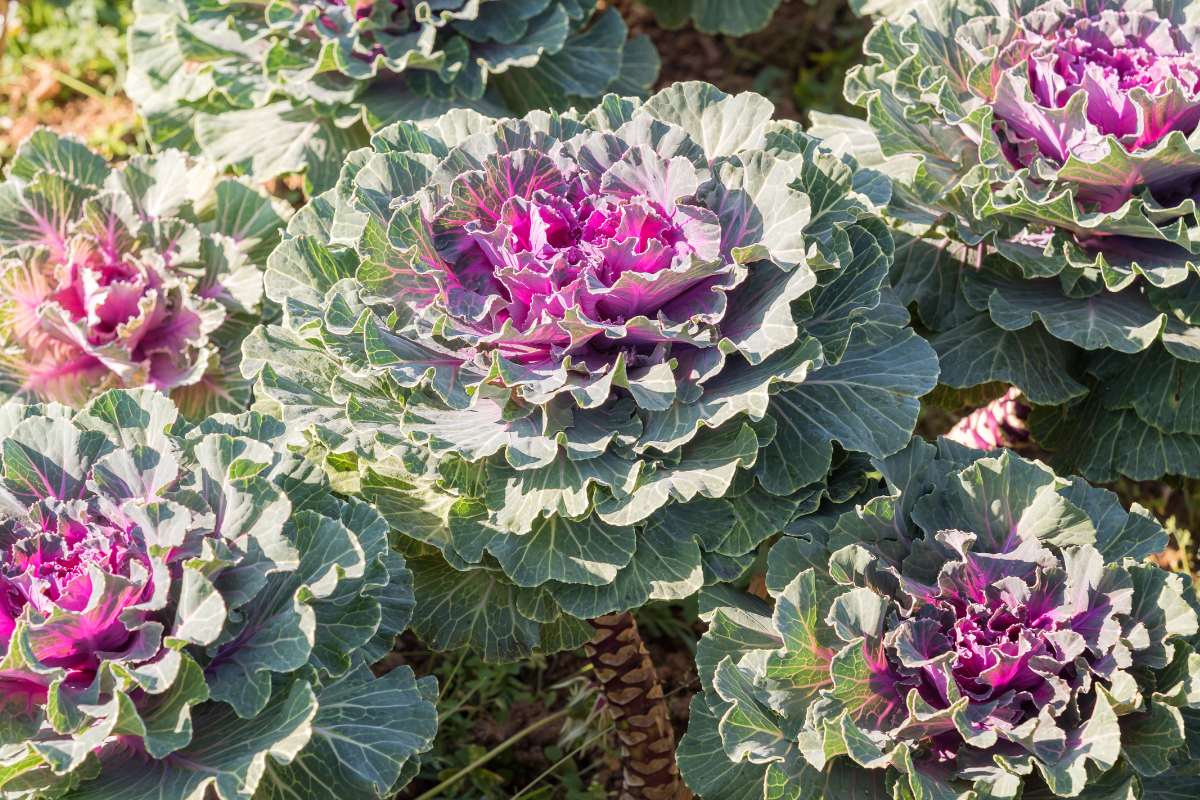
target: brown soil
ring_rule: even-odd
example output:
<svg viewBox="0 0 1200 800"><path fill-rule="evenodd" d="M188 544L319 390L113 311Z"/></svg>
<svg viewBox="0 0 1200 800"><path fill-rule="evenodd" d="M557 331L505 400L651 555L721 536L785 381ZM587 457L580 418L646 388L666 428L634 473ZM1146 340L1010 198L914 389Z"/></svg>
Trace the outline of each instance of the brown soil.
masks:
<svg viewBox="0 0 1200 800"><path fill-rule="evenodd" d="M73 135L91 143L103 143L108 133L120 138L126 137L136 114L132 103L123 95L96 97L75 94L61 84L55 74L58 67L45 61L23 69L20 74L6 77L0 90L0 105L7 109L7 115L0 117L0 154L8 154L39 126L48 127L58 132Z"/></svg>

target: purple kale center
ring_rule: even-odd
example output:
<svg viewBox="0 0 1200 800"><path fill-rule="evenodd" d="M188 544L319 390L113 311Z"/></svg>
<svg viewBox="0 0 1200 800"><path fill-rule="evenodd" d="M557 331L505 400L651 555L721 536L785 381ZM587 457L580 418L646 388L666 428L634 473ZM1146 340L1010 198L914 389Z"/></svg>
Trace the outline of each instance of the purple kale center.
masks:
<svg viewBox="0 0 1200 800"><path fill-rule="evenodd" d="M1129 154L1150 149L1174 131L1189 136L1200 124L1200 61L1192 33L1152 14L1109 11L1088 17L1057 20L1044 31L1026 30L1009 48L1006 58L1017 65L1015 74L1024 73L1034 104L1004 89L995 101L996 116L1015 136L1002 137L1008 157L1015 166L1029 166L1037 155L1061 164L1074 155L1091 161L1104 155L1104 137L1113 136ZM1075 124L1063 110L1081 95L1086 99L1086 125Z"/></svg>
<svg viewBox="0 0 1200 800"><path fill-rule="evenodd" d="M31 606L35 619L45 619L56 613L64 616L60 622L34 634L30 645L41 664L66 669L68 684L85 685L93 679L104 654L111 654L129 648L137 637L125 615L129 607L147 601L154 592L150 560L131 522L106 516L76 503L64 504L56 511L41 504L29 525L12 522L0 535L4 545L0 553L0 651L7 650L18 618ZM30 684L37 683L34 676L28 676Z"/></svg>
<svg viewBox="0 0 1200 800"><path fill-rule="evenodd" d="M181 224L178 232L170 233L173 221L139 218L127 209L97 203L95 208L69 223L64 231L47 230L37 249L12 259L0 278L0 284L8 298L9 343L21 354L12 364L22 383L22 391L36 398L79 406L107 386L149 386L165 392L196 384L208 369L209 334L223 323L227 312L218 300L223 285L206 277L193 283L189 269L194 256L187 243L192 232Z"/></svg>
<svg viewBox="0 0 1200 800"><path fill-rule="evenodd" d="M1072 697L1089 689L1093 680L1109 677L1120 659L1114 648L1120 629L1119 614L1128 612L1128 596L1120 588L1106 587L1104 573L1088 569L1090 562L1081 555L1078 569L1064 569L1057 556L1034 541L1013 541L1007 551L997 554L974 552L975 535L947 530L936 537L957 555L942 567L935 586L908 585L917 602L902 610L885 638L886 666L904 695L913 688L932 709L947 709L962 697L968 698L965 716L977 731L996 730L1009 732L1046 713L1065 714ZM935 758L955 758L965 742L962 732L948 721L930 737Z"/></svg>
<svg viewBox="0 0 1200 800"><path fill-rule="evenodd" d="M529 365L557 365L567 353L583 363L610 361L611 350L620 349L633 364L673 340L663 327L720 311L719 287L727 284L729 268L722 260L720 225L713 212L652 190L660 180L665 187L669 170L691 169L638 149L650 176L644 186L596 175L579 165L528 150L488 159L483 169L460 176L426 222L434 249L422 260L437 286L437 302L482 351L495 350L513 362ZM628 324L639 317L643 324Z"/></svg>
<svg viewBox="0 0 1200 800"><path fill-rule="evenodd" d="M1045 39L1044 47L1028 59L1030 85L1039 102L1046 107L1063 107L1078 91L1088 95L1087 119L1103 134L1131 138L1127 145L1131 151L1150 147L1175 129L1187 135L1200 123L1200 104L1196 100L1200 85L1200 62L1190 43L1178 28L1163 20L1108 11L1060 29ZM1130 95L1137 88L1154 98L1172 90L1171 82L1176 82L1190 103L1163 115L1146 114Z"/></svg>
<svg viewBox="0 0 1200 800"><path fill-rule="evenodd" d="M456 263L455 278L476 292L503 298L503 304L489 320L494 331L510 321L520 330L529 330L537 321L562 320L570 309L578 309L590 319L620 325L634 315L655 313L659 306L650 298L633 293L612 293L612 288L625 272L654 275L696 252L686 236L689 219L678 208L668 209L643 197L588 196L577 184L566 184L560 193L538 191L528 200L517 196L504 203L497 221L470 222L462 229L473 244ZM498 349L514 361L544 360L552 349L568 347L571 337L558 326L551 326L521 342L498 342Z"/></svg>
<svg viewBox="0 0 1200 800"><path fill-rule="evenodd" d="M1035 708L1048 702L1054 695L1047 678L1056 673L1065 655L1050 635L1060 629L1062 621L1044 606L1029 606L1027 593L1034 587L1018 581L1002 590L992 585L970 594L945 589L917 615L917 619L930 621L937 627L930 632L932 649L931 654L954 653L949 663L958 690L975 702L984 703L1004 698L1010 701L1016 698L1009 693L1018 692L1023 703L997 710L1016 723L1028 712L1021 705ZM928 701L943 704L948 700L943 676L931 677L926 670L925 694ZM1051 659L1054 669L1046 674L1031 666L1031 662L1044 667L1052 664L1045 659ZM1039 569L1035 582L1045 582L1046 575Z"/></svg>
<svg viewBox="0 0 1200 800"><path fill-rule="evenodd" d="M76 251L65 266L64 274L67 279L52 298L84 332L88 346L102 347L124 339L120 344L133 361L150 365L146 381L158 389L170 389L176 376L172 366L175 356L202 335L199 314L174 308L167 298L165 274L140 262L135 258L111 248L93 250L84 248ZM136 327L126 332L121 329L142 315Z"/></svg>

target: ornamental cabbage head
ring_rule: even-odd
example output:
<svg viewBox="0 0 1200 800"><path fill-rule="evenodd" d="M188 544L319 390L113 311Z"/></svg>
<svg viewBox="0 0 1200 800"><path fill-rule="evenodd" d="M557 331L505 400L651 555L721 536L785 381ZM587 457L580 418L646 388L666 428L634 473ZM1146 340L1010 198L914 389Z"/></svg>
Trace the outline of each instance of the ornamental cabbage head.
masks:
<svg viewBox="0 0 1200 800"><path fill-rule="evenodd" d="M648 37L627 38L627 27L614 8L597 13L597 0L279 0L270 4L237 0L135 0L136 18L130 34L131 72L126 88L146 118L152 139L159 143L204 150L222 166L237 166L260 180L301 170L318 193L333 184L345 154L366 143L366 133L397 119L425 119L459 106L492 114L592 102L607 91L644 95L656 79L660 61Z"/></svg>
<svg viewBox="0 0 1200 800"><path fill-rule="evenodd" d="M1066 266L1097 268L1109 289L1119 289L1139 274L1158 287L1184 280L1200 247L1177 222L1190 216L1200 158L1190 138L1200 124L1200 75L1196 63L1199 36L1188 3L1157 5L1139 0L1089 0L1080 4L1026 0L1016 6L985 0L938 0L893 21L879 21L866 46L870 62L847 79L847 96L867 109L885 156L913 156L920 164L913 179L920 200L957 206L976 235L993 234L1006 255L1023 260L1054 257Z"/></svg>
<svg viewBox="0 0 1200 800"><path fill-rule="evenodd" d="M300 211L268 264L267 292L284 306L284 325L260 329L244 345L244 368L289 423L328 450L330 467L379 506L397 530L427 549L413 554L422 596L436 611L418 615L419 634L440 647L477 641L492 655L523 653L542 640L587 633L571 621L694 592L704 580L740 573L757 544L828 495L844 499L866 466L849 452L883 454L903 447L937 371L932 354L882 287L892 241L870 211L887 193L878 176L828 154L792 123L771 121L772 104L755 94L728 96L705 84L680 84L641 103L611 96L588 115L540 113L498 121L460 110L425 124L394 124L348 158L336 188Z"/></svg>
<svg viewBox="0 0 1200 800"><path fill-rule="evenodd" d="M1062 13L1028 21L1017 43L1008 46L1018 48L1024 62L1007 70L997 84L993 102L996 121L1004 126L1000 140L1010 162L1027 167L1040 155L1061 164L1073 156L1102 155L1107 149L1107 137L1114 136L1127 154L1150 150L1174 131L1189 136L1200 123L1200 69L1192 30L1150 11L1104 8L1091 15ZM1082 184L1076 199L1104 210L1114 210L1129 197L1131 186L1096 187ZM1083 119L1076 119L1056 136L1056 110L1066 109L1073 102L1082 107ZM1146 187L1152 195L1168 193L1164 175L1143 175Z"/></svg>
<svg viewBox="0 0 1200 800"><path fill-rule="evenodd" d="M697 700L679 757L684 776L702 796L717 798L735 781L766 786L764 797L1139 797L1186 796L1200 786L1195 767L1195 733L1200 722L1200 661L1196 596L1188 577L1164 571L1145 559L1167 545L1167 533L1140 506L1127 513L1114 495L1006 452L982 454L944 440L935 445L916 440L908 449L877 464L890 490L851 511L808 518L809 525L774 545L767 581L775 609L755 599L715 609L697 657L707 689ZM726 768L712 766L714 750L726 757Z"/></svg>
<svg viewBox="0 0 1200 800"><path fill-rule="evenodd" d="M816 132L840 138L862 161L899 179L890 214L900 231L893 285L933 333L946 384L960 389L993 382L1016 384L1036 407L1031 418L1032 435L1066 467L1096 481L1156 479L1164 474L1200 475L1200 423L1174 409L1191 407L1196 399L1188 389L1171 399L1176 387L1194 385L1200 374L1200 306L1197 301L1200 248L1195 203L1200 193L1200 4L1191 1L1089 0L1078 2L935 0L878 21L866 44L868 63L847 77L847 96L868 111L868 122L821 117Z"/></svg>
<svg viewBox="0 0 1200 800"><path fill-rule="evenodd" d="M240 341L260 318L262 261L277 240L289 210L240 181L219 178L211 167L174 150L132 160L121 169L110 169L102 158L74 140L40 129L21 145L0 188L0 385L6 395L80 406L108 388L148 386L173 396L187 417L245 408L250 390L237 369Z"/></svg>
<svg viewBox="0 0 1200 800"><path fill-rule="evenodd" d="M314 797L386 797L409 773L412 756L430 745L437 719L426 687L405 666L376 680L369 666L388 650L412 611L411 574L387 542L387 524L362 502L336 500L320 472L285 449L283 424L257 414L215 415L187 431L168 398L143 388L105 392L78 413L60 405L7 405L0 414L0 693L0 793L6 798L243 798L259 793ZM360 742L359 730L371 728L371 742Z"/></svg>

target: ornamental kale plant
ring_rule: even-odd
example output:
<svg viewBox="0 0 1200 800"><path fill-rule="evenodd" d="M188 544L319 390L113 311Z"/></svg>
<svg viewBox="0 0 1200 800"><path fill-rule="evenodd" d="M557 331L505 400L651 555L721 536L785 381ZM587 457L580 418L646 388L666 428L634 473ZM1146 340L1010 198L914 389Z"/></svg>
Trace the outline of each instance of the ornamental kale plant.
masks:
<svg viewBox="0 0 1200 800"><path fill-rule="evenodd" d="M255 413L213 416L185 432L171 401L149 389L109 391L77 413L59 405L6 405L0 414L0 725L0 796L7 798L116 798L386 797L413 774L413 756L429 747L436 727L435 687L418 681L406 666L375 679L368 667L387 651L412 614L411 574L387 542L387 523L360 500L336 500L320 470L287 451L282 423Z"/></svg>
<svg viewBox="0 0 1200 800"><path fill-rule="evenodd" d="M1035 439L1058 454L1062 464L1095 480L1154 479L1168 473L1200 477L1200 417L1194 414L1200 382L1200 236L1195 204L1200 188L1200 4L1186 0L1051 0L935 0L877 24L865 45L869 63L847 78L847 96L867 110L869 123L821 117L818 134L841 133L860 159L900 179L891 213L900 230L893 284L935 337L944 383L959 388L998 381L1017 385L1036 407L1030 421Z"/></svg>
<svg viewBox="0 0 1200 800"><path fill-rule="evenodd" d="M876 463L888 490L851 511L810 516L772 548L766 581L775 608L753 597L711 609L710 628L696 656L706 691L696 698L678 759L686 780L703 797L833 798L1191 797L1200 786L1196 765L1200 728L1200 662L1196 597L1190 580L1144 560L1167 545L1167 534L1142 507L1126 513L1115 495L1006 452L989 455L942 440L936 445L917 440L901 453Z"/></svg>
<svg viewBox="0 0 1200 800"><path fill-rule="evenodd" d="M684 83L642 102L610 96L587 115L542 113L496 121L463 109L426 123L396 123L348 158L336 186L298 213L268 264L267 293L284 307L284 324L260 329L245 341L243 367L261 399L326 455L340 485L371 500L404 538L418 588L417 633L437 649L476 644L490 659L573 645L591 636L579 620L693 593L705 582L735 577L752 562L757 545L827 497L840 502L861 488L867 466L862 453L881 456L906 446L923 395L936 383L935 354L906 325L907 315L883 289L893 242L871 210L887 199L888 182L824 151L792 122L771 121L771 102L754 94L729 96L703 83Z"/></svg>
<svg viewBox="0 0 1200 800"><path fill-rule="evenodd" d="M102 158L76 140L39 129L18 148L0 192L0 393L28 400L52 400L79 407L108 388L149 386L171 395L190 419L214 412L243 410L249 403L250 387L238 371L241 339L261 320L262 263L276 242L289 210L238 180L219 179L212 168L175 150L133 159L121 169L111 169Z"/></svg>
<svg viewBox="0 0 1200 800"><path fill-rule="evenodd" d="M492 115L592 103L607 91L643 96L657 79L659 57L645 36L628 39L626 25L614 8L597 14L594 0L278 0L135 0L136 19L130 33L131 70L127 90L139 106L155 143L205 151L222 166L234 166L261 180L301 170L315 192L331 187L347 152L367 144L367 133L398 119L424 119L464 105Z"/></svg>

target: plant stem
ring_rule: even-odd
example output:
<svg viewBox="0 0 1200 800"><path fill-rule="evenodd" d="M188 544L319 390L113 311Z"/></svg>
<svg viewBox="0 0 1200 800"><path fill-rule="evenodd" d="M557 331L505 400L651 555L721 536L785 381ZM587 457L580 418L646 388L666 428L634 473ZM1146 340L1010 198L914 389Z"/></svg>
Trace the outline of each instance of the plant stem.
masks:
<svg viewBox="0 0 1200 800"><path fill-rule="evenodd" d="M105 93L78 79L60 70L54 69L51 73L55 79L69 88L92 99L99 100L103 100L108 97Z"/></svg>
<svg viewBox="0 0 1200 800"><path fill-rule="evenodd" d="M573 710L570 705L550 715L542 718L530 724L433 788L419 796L416 800L431 800L461 780L471 772L483 766L527 736L548 725L567 716Z"/></svg>
<svg viewBox="0 0 1200 800"><path fill-rule="evenodd" d="M469 651L464 648L453 668L442 686L439 696L439 700L443 699L446 695L465 659Z"/></svg>
<svg viewBox="0 0 1200 800"><path fill-rule="evenodd" d="M596 632L595 638L584 648L600 682L623 749L623 785L619 800L691 800L692 794L682 783L675 757L675 738L664 696L652 660L632 615L628 612L599 617L590 621Z"/></svg>

